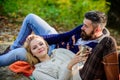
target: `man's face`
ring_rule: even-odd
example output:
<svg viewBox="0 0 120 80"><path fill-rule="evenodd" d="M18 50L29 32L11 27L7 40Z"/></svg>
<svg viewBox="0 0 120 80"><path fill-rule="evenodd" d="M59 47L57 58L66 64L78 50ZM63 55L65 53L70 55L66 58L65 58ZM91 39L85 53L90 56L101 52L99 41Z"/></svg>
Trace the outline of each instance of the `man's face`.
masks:
<svg viewBox="0 0 120 80"><path fill-rule="evenodd" d="M82 30L81 33L81 38L84 40L91 40L94 34L94 31L91 20L89 20L85 18L83 22L84 23L81 29Z"/></svg>

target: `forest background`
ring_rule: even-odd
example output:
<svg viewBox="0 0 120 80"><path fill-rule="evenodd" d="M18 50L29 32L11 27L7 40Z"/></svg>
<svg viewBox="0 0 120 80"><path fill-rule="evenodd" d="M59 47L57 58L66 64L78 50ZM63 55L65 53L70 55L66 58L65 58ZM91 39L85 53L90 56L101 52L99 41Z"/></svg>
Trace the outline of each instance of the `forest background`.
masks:
<svg viewBox="0 0 120 80"><path fill-rule="evenodd" d="M120 4L119 6L120 1L118 0L81 0L0 0L0 29L1 27L0 34L0 41L5 41L9 42L14 41L16 37L18 34L20 28L22 24L22 22L26 15L30 13L33 13L41 17L42 18L52 26L58 30L58 31L62 31L62 32L70 30L74 28L80 24L82 24L83 19L84 15L87 11L94 10L96 10L104 12L108 15L108 22L106 27L108 28L114 37L117 37L117 42L119 45L119 39L118 39L120 28L119 30L120 22L120 18L118 14L120 10L117 8L117 4L119 8Z"/></svg>
<svg viewBox="0 0 120 80"><path fill-rule="evenodd" d="M83 23L82 20L83 22L84 15L87 11L96 10L104 12L108 15L108 22L106 27L108 28L111 34L116 40L118 45L120 45L120 8L119 10L120 4L120 0L0 0L0 44L1 44L0 48L0 52L1 52L5 49L3 47L4 42L5 44L10 42L10 44L15 40L20 30L20 28L24 19L29 13L33 13L41 17L42 18L57 30L60 32L62 32L70 30ZM5 71L5 74L3 73L0 74L0 80L2 79L9 80L13 79L13 80L18 80L16 77L17 76L10 75L10 73L6 71L8 69L4 68L2 69L0 69L0 73L1 72ZM5 77L9 75L11 76L9 77ZM25 80L20 78L19 80ZM12 77L15 77L15 78L14 79ZM5 47L6 49L6 46ZM2 76L4 77L1 77Z"/></svg>

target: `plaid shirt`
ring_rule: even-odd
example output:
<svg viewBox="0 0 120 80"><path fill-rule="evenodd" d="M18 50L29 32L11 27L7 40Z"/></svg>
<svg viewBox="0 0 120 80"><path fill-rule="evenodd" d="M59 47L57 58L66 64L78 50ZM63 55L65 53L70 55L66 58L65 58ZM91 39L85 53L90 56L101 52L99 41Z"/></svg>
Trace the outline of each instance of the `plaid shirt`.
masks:
<svg viewBox="0 0 120 80"><path fill-rule="evenodd" d="M116 53L117 53L116 47L116 43L114 39L111 37L105 37L105 39L104 37L98 45L97 43L97 45L93 50L91 54L89 56L84 66L81 70L80 73L80 77L81 75L82 80L93 80L97 79L102 80L106 80L104 69L104 65L102 63L103 57L107 55L107 54Z"/></svg>

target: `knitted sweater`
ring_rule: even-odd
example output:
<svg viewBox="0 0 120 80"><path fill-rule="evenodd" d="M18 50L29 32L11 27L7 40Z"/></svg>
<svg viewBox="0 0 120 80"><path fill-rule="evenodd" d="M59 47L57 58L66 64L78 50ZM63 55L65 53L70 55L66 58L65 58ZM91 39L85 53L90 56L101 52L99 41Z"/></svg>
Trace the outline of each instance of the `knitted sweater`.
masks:
<svg viewBox="0 0 120 80"><path fill-rule="evenodd" d="M79 25L79 26L70 31L63 33L57 34L43 35L42 35L44 39L48 42L49 45L54 44L56 45L56 48L65 48L70 50L75 53L77 53L79 50L78 45L76 44L81 37L80 35L81 33L81 29L82 25ZM93 48L98 44L99 40L98 38L97 40L93 40L85 41L87 43L83 44L86 45L92 48ZM105 29L104 32L104 36L107 35L109 35L109 33L107 29Z"/></svg>
<svg viewBox="0 0 120 80"><path fill-rule="evenodd" d="M36 80L81 80L81 79L79 75L79 69L77 68L72 69L72 71L67 69L67 66L69 62L74 56L75 54L70 51L66 49L58 48L60 49L54 49L52 52L51 59L47 61L42 62L35 65L35 70L33 71L33 75L32 75L35 79ZM80 65L75 65L75 67L77 67ZM74 72L74 74L71 73Z"/></svg>

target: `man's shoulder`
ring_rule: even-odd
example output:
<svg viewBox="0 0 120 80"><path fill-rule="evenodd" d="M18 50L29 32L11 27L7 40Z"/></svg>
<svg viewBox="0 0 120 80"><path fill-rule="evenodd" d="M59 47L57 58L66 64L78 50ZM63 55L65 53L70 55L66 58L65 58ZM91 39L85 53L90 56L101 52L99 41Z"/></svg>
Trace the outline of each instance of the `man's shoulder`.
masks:
<svg viewBox="0 0 120 80"><path fill-rule="evenodd" d="M106 41L109 42L107 41L114 42L116 43L116 41L114 37L112 36L105 36L102 40L102 41Z"/></svg>
<svg viewBox="0 0 120 80"><path fill-rule="evenodd" d="M101 40L100 45L103 45L105 47L103 48L108 48L112 50L112 48L115 48L116 50L117 44L115 38L111 36L107 36L105 37Z"/></svg>

